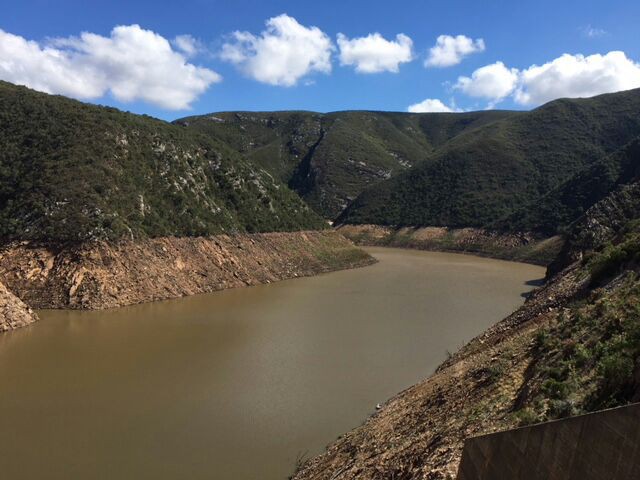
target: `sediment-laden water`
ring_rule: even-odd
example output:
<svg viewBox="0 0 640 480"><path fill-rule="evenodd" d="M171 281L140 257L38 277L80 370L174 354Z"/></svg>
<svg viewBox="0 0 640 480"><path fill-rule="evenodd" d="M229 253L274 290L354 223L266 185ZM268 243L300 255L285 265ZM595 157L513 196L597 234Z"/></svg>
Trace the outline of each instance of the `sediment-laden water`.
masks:
<svg viewBox="0 0 640 480"><path fill-rule="evenodd" d="M381 261L370 267L218 293L100 312L40 311L42 320L31 327L0 335L0 477L10 479L235 479L285 479L293 470L297 457L315 454L336 437L362 422L378 403L430 374L446 355L520 305L532 282L545 273L538 267L460 255L374 248L368 250Z"/></svg>

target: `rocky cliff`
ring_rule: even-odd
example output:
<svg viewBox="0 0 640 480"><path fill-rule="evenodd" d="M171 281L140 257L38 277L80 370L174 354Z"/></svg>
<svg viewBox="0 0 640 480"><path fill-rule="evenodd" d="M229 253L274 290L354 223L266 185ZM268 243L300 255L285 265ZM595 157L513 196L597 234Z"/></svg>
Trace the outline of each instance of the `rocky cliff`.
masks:
<svg viewBox="0 0 640 480"><path fill-rule="evenodd" d="M36 321L37 317L33 311L19 299L14 295L0 282L0 332L4 332L26 326Z"/></svg>
<svg viewBox="0 0 640 480"><path fill-rule="evenodd" d="M99 241L57 248L23 242L8 246L0 253L0 278L16 295L33 308L102 309L209 292L229 288L267 283L290 278L367 265L375 260L342 236L332 231L301 232L229 235L194 238L161 238L133 241L107 242Z"/></svg>

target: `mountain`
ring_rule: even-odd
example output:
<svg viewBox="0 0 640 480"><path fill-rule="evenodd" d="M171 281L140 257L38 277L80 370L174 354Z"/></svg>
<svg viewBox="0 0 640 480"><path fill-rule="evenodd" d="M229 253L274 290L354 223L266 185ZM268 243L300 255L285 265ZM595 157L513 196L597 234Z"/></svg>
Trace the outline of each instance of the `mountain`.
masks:
<svg viewBox="0 0 640 480"><path fill-rule="evenodd" d="M423 114L388 112L227 112L182 118L171 123L43 94L2 82L0 86L0 147L5 154L0 162L0 239L57 240L160 236L323 228L322 217L344 224L372 224L392 226L476 227L507 232L536 232L546 237L558 233L619 184L625 183L637 167L640 133L640 89L584 99L559 99L529 112L490 111L486 112Z"/></svg>
<svg viewBox="0 0 640 480"><path fill-rule="evenodd" d="M394 176L423 161L440 146L463 132L500 119L520 116L518 112L493 111L453 114L420 114L362 111L347 111L324 114L309 112L225 112L179 119L175 123L223 141L255 163L286 183L295 191L317 212L326 218L333 219L367 187Z"/></svg>
<svg viewBox="0 0 640 480"><path fill-rule="evenodd" d="M89 105L62 97L40 93L4 82L0 83L0 241L29 240L53 242L168 236L192 236L218 233L278 231L323 228L327 224L279 180L218 140L181 127L148 117L121 112L115 109Z"/></svg>
<svg viewBox="0 0 640 480"><path fill-rule="evenodd" d="M585 99L564 99L551 102L530 112L507 116L482 126L465 130L431 152L426 160L391 178L373 185L362 192L339 216L338 223L462 227L492 227L518 212L517 216L504 221L502 227L538 231L549 234L565 226L602 195L593 195L574 210L565 208L551 219L536 210L543 199L574 176L603 160L640 135L640 89ZM545 201L551 206L554 202L548 196Z"/></svg>

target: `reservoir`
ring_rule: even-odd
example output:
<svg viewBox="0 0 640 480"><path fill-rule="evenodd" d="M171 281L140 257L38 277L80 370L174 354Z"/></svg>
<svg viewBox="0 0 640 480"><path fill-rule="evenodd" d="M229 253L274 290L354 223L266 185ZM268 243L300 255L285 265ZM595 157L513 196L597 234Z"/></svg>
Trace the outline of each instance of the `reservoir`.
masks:
<svg viewBox="0 0 640 480"><path fill-rule="evenodd" d="M41 321L30 327L0 335L0 476L11 480L60 479L184 479L283 480L293 473L297 459L319 454L327 444L364 421L376 405L431 374L445 356L517 308L545 271L541 267L454 254L370 248L379 263L368 267L253 287L104 311L41 311Z"/></svg>

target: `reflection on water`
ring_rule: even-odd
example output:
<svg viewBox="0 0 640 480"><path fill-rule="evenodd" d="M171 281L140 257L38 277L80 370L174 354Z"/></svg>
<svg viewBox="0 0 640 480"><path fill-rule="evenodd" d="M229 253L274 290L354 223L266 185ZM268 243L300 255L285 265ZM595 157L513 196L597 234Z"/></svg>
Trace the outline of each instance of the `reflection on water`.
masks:
<svg viewBox="0 0 640 480"><path fill-rule="evenodd" d="M304 452L316 453L340 434L362 422L376 404L431 373L448 350L452 351L521 304L521 296L544 271L538 267L459 255L383 249L369 249L382 261L374 266L274 284L99 312L44 311L38 324L0 337L0 470L6 479L213 479L284 479L290 474L297 456Z"/></svg>

